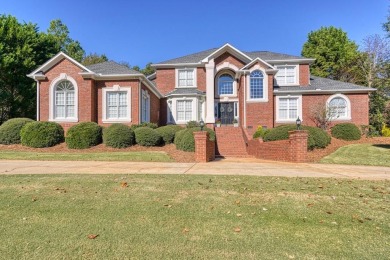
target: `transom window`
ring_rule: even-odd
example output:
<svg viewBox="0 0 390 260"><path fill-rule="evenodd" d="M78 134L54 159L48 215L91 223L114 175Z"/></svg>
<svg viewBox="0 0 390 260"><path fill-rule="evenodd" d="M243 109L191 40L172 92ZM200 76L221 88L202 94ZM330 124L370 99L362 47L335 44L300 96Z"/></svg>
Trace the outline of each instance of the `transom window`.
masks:
<svg viewBox="0 0 390 260"><path fill-rule="evenodd" d="M179 70L178 71L178 87L194 87L194 69L181 69Z"/></svg>
<svg viewBox="0 0 390 260"><path fill-rule="evenodd" d="M106 92L106 106L107 104L106 117L108 119L123 119L128 118L128 103L127 92L125 91L108 91L110 92Z"/></svg>
<svg viewBox="0 0 390 260"><path fill-rule="evenodd" d="M293 120L297 119L298 115L298 98L279 98L279 110L278 112L279 118L277 119L282 120Z"/></svg>
<svg viewBox="0 0 390 260"><path fill-rule="evenodd" d="M344 98L340 97L335 97L329 101L329 105L328 105L330 116L334 119L340 118L344 118L348 116L348 107L347 102Z"/></svg>
<svg viewBox="0 0 390 260"><path fill-rule="evenodd" d="M58 119L62 119L75 118L75 88L71 82L67 80L62 81L56 85L55 90L55 118Z"/></svg>
<svg viewBox="0 0 390 260"><path fill-rule="evenodd" d="M144 122L149 122L150 120L150 96L147 91L142 90L144 91L142 91L141 109L141 121Z"/></svg>
<svg viewBox="0 0 390 260"><path fill-rule="evenodd" d="M180 121L188 121L192 120L192 100L178 100L176 104L177 120Z"/></svg>
<svg viewBox="0 0 390 260"><path fill-rule="evenodd" d="M259 70L254 70L250 75L250 99L259 99L263 98L263 77L264 79L263 73Z"/></svg>
<svg viewBox="0 0 390 260"><path fill-rule="evenodd" d="M288 85L297 84L296 66L294 65L287 65L283 66L277 66L275 67L279 70L278 71L276 75L276 79L277 85Z"/></svg>
<svg viewBox="0 0 390 260"><path fill-rule="evenodd" d="M234 80L232 76L228 74L222 74L218 79L218 94L221 95L232 95L233 93L233 84Z"/></svg>

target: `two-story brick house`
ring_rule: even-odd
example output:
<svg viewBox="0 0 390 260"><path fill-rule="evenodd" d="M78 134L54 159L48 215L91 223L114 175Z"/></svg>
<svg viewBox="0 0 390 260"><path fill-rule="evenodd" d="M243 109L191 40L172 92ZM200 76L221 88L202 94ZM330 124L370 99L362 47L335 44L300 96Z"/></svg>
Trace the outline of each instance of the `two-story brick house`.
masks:
<svg viewBox="0 0 390 260"><path fill-rule="evenodd" d="M310 114L313 107L322 103L331 108L335 122L350 122L360 125L368 125L368 94L375 89L312 76L309 71L314 59L264 51L244 52L228 44L218 48L212 49L154 64L156 72L148 77L115 62L106 62L89 66L84 66L61 52L27 76L37 80L37 119L43 121L55 121L60 123L66 128L80 121L93 121L103 125L119 122L131 125L143 122L155 122L161 125L170 124L184 124L189 121L199 121L203 119L206 124L212 125L219 119L223 125L230 126L236 120L249 138L258 126L274 127L281 124L294 123L298 116L305 125L313 125Z"/></svg>

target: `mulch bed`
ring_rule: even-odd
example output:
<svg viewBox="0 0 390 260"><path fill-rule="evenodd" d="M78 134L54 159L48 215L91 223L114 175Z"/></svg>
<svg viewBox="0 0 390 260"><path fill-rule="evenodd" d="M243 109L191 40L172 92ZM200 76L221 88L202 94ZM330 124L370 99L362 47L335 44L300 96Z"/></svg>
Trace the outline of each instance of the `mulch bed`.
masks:
<svg viewBox="0 0 390 260"><path fill-rule="evenodd" d="M363 137L359 140L351 141L346 141L337 139L332 137L330 146L329 144L325 149L317 149L308 152L308 161L311 162L318 162L324 157L334 152L339 148L350 144L362 144L366 143L373 144L390 144L390 138L382 137L375 137L369 138Z"/></svg>
<svg viewBox="0 0 390 260"><path fill-rule="evenodd" d="M195 162L195 156L193 152L186 152L177 150L174 144L171 144L160 147L147 147L136 145L127 148L119 149L115 148L107 147L103 144L98 145L87 149L71 149L67 148L66 143L62 143L53 147L43 148L33 148L20 145L0 145L0 151L24 151L33 152L64 153L85 153L108 152L128 152L153 151L166 152L174 161L179 162Z"/></svg>

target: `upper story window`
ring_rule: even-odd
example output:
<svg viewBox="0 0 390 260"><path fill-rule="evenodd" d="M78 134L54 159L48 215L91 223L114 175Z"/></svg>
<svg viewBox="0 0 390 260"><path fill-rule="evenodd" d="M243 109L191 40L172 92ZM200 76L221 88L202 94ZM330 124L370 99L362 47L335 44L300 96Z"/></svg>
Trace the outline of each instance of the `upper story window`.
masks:
<svg viewBox="0 0 390 260"><path fill-rule="evenodd" d="M298 77L297 72L298 66L294 65L284 65L282 66L276 66L276 69L278 69L278 71L275 77L276 79L276 84L280 86L287 85L298 85Z"/></svg>
<svg viewBox="0 0 390 260"><path fill-rule="evenodd" d="M234 93L233 86L234 80L232 76L228 74L222 74L218 79L218 94L221 95L233 95Z"/></svg>
<svg viewBox="0 0 390 260"><path fill-rule="evenodd" d="M262 99L264 96L263 89L264 91L263 84L264 86L263 81L264 77L262 72L259 70L254 70L250 75L250 91L249 95L250 99Z"/></svg>
<svg viewBox="0 0 390 260"><path fill-rule="evenodd" d="M75 88L71 82L67 80L62 81L56 85L55 89L54 98L55 96L54 116L55 114L54 119L72 119L76 117L75 115L76 111L75 106Z"/></svg>
<svg viewBox="0 0 390 260"><path fill-rule="evenodd" d="M331 96L328 100L328 108L330 116L333 120L341 119L350 119L350 104L349 100L346 96L339 94L337 95Z"/></svg>
<svg viewBox="0 0 390 260"><path fill-rule="evenodd" d="M177 87L194 87L196 86L195 73L195 69L178 69L177 72Z"/></svg>

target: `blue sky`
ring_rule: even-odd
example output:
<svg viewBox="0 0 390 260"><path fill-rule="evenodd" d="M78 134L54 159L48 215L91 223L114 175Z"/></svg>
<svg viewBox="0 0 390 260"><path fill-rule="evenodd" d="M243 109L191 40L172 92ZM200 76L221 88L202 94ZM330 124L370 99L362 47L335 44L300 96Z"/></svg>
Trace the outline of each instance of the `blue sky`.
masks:
<svg viewBox="0 0 390 260"><path fill-rule="evenodd" d="M386 0L357 0L353 1L335 0L320 1L316 0L290 0L226 1L200 0L196 1L174 0L157 1L149 0L144 1L122 0L101 1L81 0L0 0L0 14L9 14L17 17L19 21L32 22L37 24L44 32L52 19L60 19L69 27L71 38L80 41L87 53L91 52L104 53L111 59L117 61L126 61L133 65L143 66L148 62L157 62L220 46L228 42L239 49L247 51L266 50L296 55L300 55L303 43L307 40L307 35L310 31L318 29L322 26L333 26L341 28L348 33L349 38L360 44L367 35L383 33L381 25L385 22L390 1Z"/></svg>

